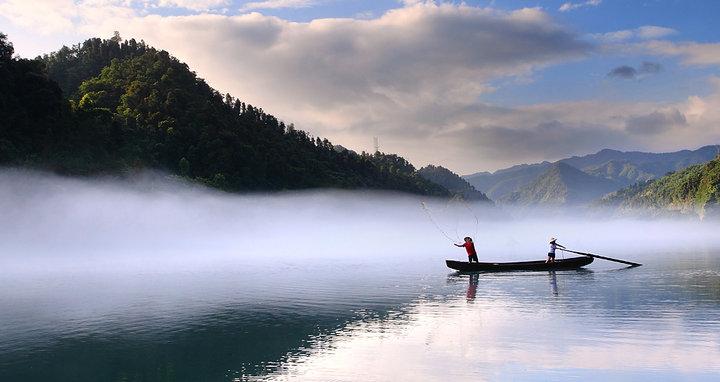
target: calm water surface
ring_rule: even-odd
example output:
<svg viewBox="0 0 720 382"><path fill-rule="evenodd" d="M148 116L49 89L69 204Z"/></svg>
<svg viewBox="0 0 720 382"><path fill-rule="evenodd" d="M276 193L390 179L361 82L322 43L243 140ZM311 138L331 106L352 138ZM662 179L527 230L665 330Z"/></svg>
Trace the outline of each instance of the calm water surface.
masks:
<svg viewBox="0 0 720 382"><path fill-rule="evenodd" d="M647 265L626 270L609 263L595 263L582 271L457 275L444 268L443 258L357 262L283 261L261 265L223 264L167 272L131 271L123 267L85 267L81 270L29 270L6 272L0 276L0 381L399 381L558 380L720 380L720 253L694 253L677 255L651 254L628 256Z"/></svg>

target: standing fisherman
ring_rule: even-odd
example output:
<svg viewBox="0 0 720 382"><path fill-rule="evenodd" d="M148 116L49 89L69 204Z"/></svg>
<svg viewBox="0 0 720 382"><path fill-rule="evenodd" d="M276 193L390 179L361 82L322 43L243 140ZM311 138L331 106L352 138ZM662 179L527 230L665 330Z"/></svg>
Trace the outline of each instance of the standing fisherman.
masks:
<svg viewBox="0 0 720 382"><path fill-rule="evenodd" d="M555 261L555 253L557 248L566 249L564 246L556 242L556 238L552 237L550 239L550 250L548 254L548 259L547 257L546 263L554 263Z"/></svg>
<svg viewBox="0 0 720 382"><path fill-rule="evenodd" d="M479 262L477 255L472 238L468 237L464 237L464 243L462 244L453 244L458 247L463 247L466 249L468 256L468 262L471 263L473 262L473 259L476 263Z"/></svg>

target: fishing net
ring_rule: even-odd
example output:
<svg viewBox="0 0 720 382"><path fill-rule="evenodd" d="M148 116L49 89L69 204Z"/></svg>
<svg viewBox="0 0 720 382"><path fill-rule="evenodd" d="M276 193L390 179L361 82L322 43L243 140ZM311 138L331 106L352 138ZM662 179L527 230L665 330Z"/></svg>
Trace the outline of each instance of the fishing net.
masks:
<svg viewBox="0 0 720 382"><path fill-rule="evenodd" d="M464 237L469 236L475 240L479 233L479 220L477 215L473 208L460 196L456 196L446 201L436 200L420 203L429 220L435 227L441 235L451 242L456 243L462 243Z"/></svg>

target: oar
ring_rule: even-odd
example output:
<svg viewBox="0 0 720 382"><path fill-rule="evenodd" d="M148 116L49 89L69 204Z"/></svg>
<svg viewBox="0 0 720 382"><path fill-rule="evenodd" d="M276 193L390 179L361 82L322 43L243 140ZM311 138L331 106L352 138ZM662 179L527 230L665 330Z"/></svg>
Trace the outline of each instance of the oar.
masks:
<svg viewBox="0 0 720 382"><path fill-rule="evenodd" d="M602 259L616 262L626 264L635 267L643 265L638 263L617 259L594 254L575 251L567 249L564 249L564 251L587 256Z"/></svg>

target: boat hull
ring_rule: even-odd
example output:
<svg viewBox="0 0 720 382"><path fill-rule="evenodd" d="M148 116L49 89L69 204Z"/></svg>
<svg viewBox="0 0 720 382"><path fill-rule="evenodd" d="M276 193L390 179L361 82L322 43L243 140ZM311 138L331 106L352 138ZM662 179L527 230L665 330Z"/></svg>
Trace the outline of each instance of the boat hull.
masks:
<svg viewBox="0 0 720 382"><path fill-rule="evenodd" d="M485 262L473 263L451 260L446 260L446 263L449 268L462 272L493 272L516 271L540 271L563 270L568 270L577 269L592 263L594 259L591 257L584 256L564 259L558 259L553 263L547 263L543 260L537 261L511 262L505 263L489 263Z"/></svg>

